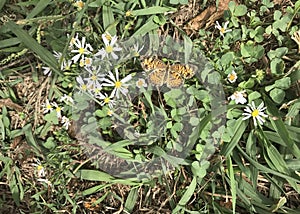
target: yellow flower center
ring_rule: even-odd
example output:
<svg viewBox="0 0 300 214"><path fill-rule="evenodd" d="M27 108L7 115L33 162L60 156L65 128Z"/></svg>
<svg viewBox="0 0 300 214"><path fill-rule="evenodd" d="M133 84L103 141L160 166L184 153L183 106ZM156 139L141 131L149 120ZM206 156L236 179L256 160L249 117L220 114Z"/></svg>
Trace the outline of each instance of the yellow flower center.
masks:
<svg viewBox="0 0 300 214"><path fill-rule="evenodd" d="M259 110L255 109L256 110L253 110L251 114L253 118L254 117L257 117L259 114Z"/></svg>
<svg viewBox="0 0 300 214"><path fill-rule="evenodd" d="M82 60L80 60L79 66L82 67L84 66L84 61Z"/></svg>
<svg viewBox="0 0 300 214"><path fill-rule="evenodd" d="M109 45L106 47L106 52L109 53L113 52L113 47Z"/></svg>
<svg viewBox="0 0 300 214"><path fill-rule="evenodd" d="M44 169L44 167L42 165L38 165L37 168L38 171L40 171Z"/></svg>
<svg viewBox="0 0 300 214"><path fill-rule="evenodd" d="M85 50L85 49L81 47L80 49L79 47L79 52L80 54L84 54Z"/></svg>
<svg viewBox="0 0 300 214"><path fill-rule="evenodd" d="M144 82L142 80L138 80L137 84L139 87L143 86Z"/></svg>
<svg viewBox="0 0 300 214"><path fill-rule="evenodd" d="M104 103L107 103L105 104L109 103L110 99L111 98L107 97L104 99Z"/></svg>
<svg viewBox="0 0 300 214"><path fill-rule="evenodd" d="M97 76L93 75L92 74L91 78L94 82L95 81L97 80Z"/></svg>
<svg viewBox="0 0 300 214"><path fill-rule="evenodd" d="M88 65L92 64L91 63L91 59L90 58L86 58L85 60L85 64Z"/></svg>
<svg viewBox="0 0 300 214"><path fill-rule="evenodd" d="M226 30L224 30L226 29L222 27L220 30L221 33L224 34Z"/></svg>
<svg viewBox="0 0 300 214"><path fill-rule="evenodd" d="M86 89L87 91L87 85L83 84L81 87L81 89L85 91Z"/></svg>
<svg viewBox="0 0 300 214"><path fill-rule="evenodd" d="M105 35L105 36L108 41L111 41L112 37L108 34Z"/></svg>
<svg viewBox="0 0 300 214"><path fill-rule="evenodd" d="M46 107L47 109L51 109L52 107L49 103Z"/></svg>
<svg viewBox="0 0 300 214"><path fill-rule="evenodd" d="M61 110L60 106L59 108L58 106L56 109L56 112L60 112Z"/></svg>
<svg viewBox="0 0 300 214"><path fill-rule="evenodd" d="M237 76L233 74L230 74L229 78L232 82L235 78Z"/></svg>
<svg viewBox="0 0 300 214"><path fill-rule="evenodd" d="M122 84L120 81L116 81L118 82L115 82L115 86L116 88L120 88Z"/></svg>
<svg viewBox="0 0 300 214"><path fill-rule="evenodd" d="M126 17L127 15L127 17L132 15L132 12L130 10L126 12L125 15Z"/></svg>
<svg viewBox="0 0 300 214"><path fill-rule="evenodd" d="M109 115L110 117L113 113L113 111L109 110L107 112L108 117Z"/></svg>

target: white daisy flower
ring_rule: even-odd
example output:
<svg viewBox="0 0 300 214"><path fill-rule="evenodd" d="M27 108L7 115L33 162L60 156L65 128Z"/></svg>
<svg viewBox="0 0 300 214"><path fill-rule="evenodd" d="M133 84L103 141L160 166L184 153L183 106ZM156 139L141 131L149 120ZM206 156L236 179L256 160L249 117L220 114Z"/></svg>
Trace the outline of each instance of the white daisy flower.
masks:
<svg viewBox="0 0 300 214"><path fill-rule="evenodd" d="M106 56L107 58L111 55L113 58L114 59L118 59L118 56L114 53L122 50L122 48L118 47L117 43L116 45L117 40L117 36L113 36L113 37L108 33L104 33L106 34L102 34L102 38L105 45L105 48L103 48L96 53L94 57L101 56L101 59L104 59Z"/></svg>
<svg viewBox="0 0 300 214"><path fill-rule="evenodd" d="M42 67L43 71L43 74L47 76L51 76L52 72L50 67Z"/></svg>
<svg viewBox="0 0 300 214"><path fill-rule="evenodd" d="M74 102L73 98L65 94L60 98L60 100L58 101L63 102L63 101L66 102L68 104L69 103L74 104Z"/></svg>
<svg viewBox="0 0 300 214"><path fill-rule="evenodd" d="M90 53L94 50L93 49L90 44L86 43L86 38L84 37L83 36L81 42L79 39L75 40L75 43L74 43L77 48L77 50L71 50L71 53L77 53L76 55L72 57L72 61L75 63L81 58L85 56L85 55L92 54Z"/></svg>
<svg viewBox="0 0 300 214"><path fill-rule="evenodd" d="M51 180L50 182L48 179L47 179L40 178L36 180L42 183L46 183L48 186L52 186Z"/></svg>
<svg viewBox="0 0 300 214"><path fill-rule="evenodd" d="M235 101L236 104L240 104L238 103L244 104L248 101L247 100L244 96L245 96L245 92L244 90L242 91L235 91L229 98L228 96L228 100L230 99Z"/></svg>
<svg viewBox="0 0 300 214"><path fill-rule="evenodd" d="M84 78L84 80L88 81L88 85L90 85L94 88L98 88L101 87L101 84L104 79L105 75L106 74L101 73L101 66L95 66L91 67L86 67L85 70L89 73L89 77L88 78Z"/></svg>
<svg viewBox="0 0 300 214"><path fill-rule="evenodd" d="M262 125L266 121L263 119L269 116L264 113L264 112L266 109L266 107L264 107L264 103L262 102L257 108L255 105L253 101L252 102L252 103L247 106L244 110L245 111L242 115L244 116L243 120L246 120L252 117L254 122L254 125L257 126L257 120L260 125Z"/></svg>
<svg viewBox="0 0 300 214"><path fill-rule="evenodd" d="M61 70L70 71L71 70L72 60L66 60L68 61L64 60L63 61L61 65Z"/></svg>
<svg viewBox="0 0 300 214"><path fill-rule="evenodd" d="M69 44L69 48L73 49L73 47L75 43L75 40L77 43L78 39L78 33L76 33L76 35L72 38L71 39ZM70 35L68 33L67 35L68 39Z"/></svg>
<svg viewBox="0 0 300 214"><path fill-rule="evenodd" d="M68 129L71 124L71 123L68 117L64 116L61 118L61 123L62 123L64 128L67 130L68 130Z"/></svg>
<svg viewBox="0 0 300 214"><path fill-rule="evenodd" d="M51 105L48 99L46 99L46 102L42 105L43 107L43 112L44 114L52 111L53 109L52 103Z"/></svg>
<svg viewBox="0 0 300 214"><path fill-rule="evenodd" d="M144 45L140 48L139 49L139 44L134 44L133 47L133 54L135 57L139 57L140 56L140 52L143 50L144 46Z"/></svg>
<svg viewBox="0 0 300 214"><path fill-rule="evenodd" d="M216 25L215 28L217 28L220 32L220 34L223 38L224 36L224 34L228 32L230 32L233 30L231 29L227 29L227 27L229 23L229 21L226 21L223 27L220 25L218 21L216 21Z"/></svg>
<svg viewBox="0 0 300 214"><path fill-rule="evenodd" d="M63 57L61 52L53 51L54 55L53 53L54 57L58 60L59 63L61 61Z"/></svg>
<svg viewBox="0 0 300 214"><path fill-rule="evenodd" d="M38 177L40 178L46 176L46 172L45 168L44 168L39 160L37 160L36 163L31 164L36 167L35 171L37 176Z"/></svg>
<svg viewBox="0 0 300 214"><path fill-rule="evenodd" d="M106 83L101 84L104 86L110 86L114 87L113 91L111 96L113 97L116 95L117 98L119 98L120 92L124 95L126 95L128 92L128 88L127 90L128 84L125 84L132 79L132 77L131 75L127 75L126 77L121 80L119 80L119 74L118 69L115 69L115 75L116 73L115 77L111 71L110 70L108 75L109 79L104 79L104 80Z"/></svg>
<svg viewBox="0 0 300 214"><path fill-rule="evenodd" d="M112 93L109 97L105 92L104 94L100 93L99 93L97 97L98 98L103 101L100 102L101 107L102 106L106 104L110 107L108 108L113 108L114 104L115 106L115 101L113 99Z"/></svg>
<svg viewBox="0 0 300 214"><path fill-rule="evenodd" d="M85 4L83 1L79 0L77 0L74 4L74 6L78 8L78 10L82 10Z"/></svg>
<svg viewBox="0 0 300 214"><path fill-rule="evenodd" d="M136 82L136 86L139 88L145 87L143 88L147 87L147 83L146 83L145 79L139 78Z"/></svg>
<svg viewBox="0 0 300 214"><path fill-rule="evenodd" d="M62 117L61 112L62 111L64 107L57 106L59 105L55 102L54 102L51 104L55 107L56 115L57 113L57 118L61 119L60 118Z"/></svg>
<svg viewBox="0 0 300 214"><path fill-rule="evenodd" d="M237 79L237 75L235 71L233 71L229 74L228 74L227 78L230 83L234 83Z"/></svg>
<svg viewBox="0 0 300 214"><path fill-rule="evenodd" d="M76 79L76 80L79 84L80 91L86 92L89 88L89 85L88 84L84 82L83 78L80 76L79 75Z"/></svg>

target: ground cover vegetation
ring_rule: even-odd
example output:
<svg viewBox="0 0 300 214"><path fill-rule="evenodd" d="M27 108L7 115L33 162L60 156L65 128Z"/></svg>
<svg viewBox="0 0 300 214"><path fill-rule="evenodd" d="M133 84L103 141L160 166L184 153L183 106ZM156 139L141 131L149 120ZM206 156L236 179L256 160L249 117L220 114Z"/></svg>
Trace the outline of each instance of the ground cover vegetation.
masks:
<svg viewBox="0 0 300 214"><path fill-rule="evenodd" d="M67 0L0 0L0 207L0 213L299 213L300 171L300 128L299 124L300 94L300 1L278 0L213 1L183 0L89 0L85 1Z"/></svg>

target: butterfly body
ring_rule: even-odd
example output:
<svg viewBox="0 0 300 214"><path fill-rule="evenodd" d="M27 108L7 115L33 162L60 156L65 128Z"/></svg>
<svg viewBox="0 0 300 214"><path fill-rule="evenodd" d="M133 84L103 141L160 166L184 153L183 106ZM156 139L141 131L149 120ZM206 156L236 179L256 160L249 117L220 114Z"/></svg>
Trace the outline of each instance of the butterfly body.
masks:
<svg viewBox="0 0 300 214"><path fill-rule="evenodd" d="M175 88L179 87L183 84L184 80L184 79L188 79L192 77L195 73L194 70L187 65L175 64L171 65L169 64L165 64L162 60L155 58L146 58L142 61L141 65L145 71L149 71L148 79L151 84L157 86L161 86L165 84L170 88Z"/></svg>

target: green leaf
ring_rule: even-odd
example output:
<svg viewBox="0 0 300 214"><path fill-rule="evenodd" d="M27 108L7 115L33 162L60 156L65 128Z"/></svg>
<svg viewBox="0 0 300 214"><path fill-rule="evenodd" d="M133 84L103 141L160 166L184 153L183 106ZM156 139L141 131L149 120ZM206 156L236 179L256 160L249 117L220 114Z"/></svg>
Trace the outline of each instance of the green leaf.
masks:
<svg viewBox="0 0 300 214"><path fill-rule="evenodd" d="M285 65L284 61L282 59L276 58L272 60L270 65L271 69L271 72L274 74L280 75L284 73Z"/></svg>
<svg viewBox="0 0 300 214"><path fill-rule="evenodd" d="M33 135L32 131L32 127L30 123L26 125L22 128L22 129L24 133L28 144L37 150L34 151L40 154L40 149Z"/></svg>
<svg viewBox="0 0 300 214"><path fill-rule="evenodd" d="M181 210L181 208L185 206L192 196L194 192L196 187L197 181L196 177L193 177L193 179L191 183L183 195L178 203L178 204L175 208L172 213L178 213L179 210Z"/></svg>
<svg viewBox="0 0 300 214"><path fill-rule="evenodd" d="M153 21L154 16L153 16L149 17L149 18L144 25L137 30L135 32L132 36L133 37L138 36L142 36L152 31L153 30L157 29L159 26L158 24Z"/></svg>
<svg viewBox="0 0 300 214"><path fill-rule="evenodd" d="M129 193L126 200L124 208L125 208L125 209L128 213L132 213L135 205L137 201L139 194L139 189L137 188L132 188Z"/></svg>
<svg viewBox="0 0 300 214"><path fill-rule="evenodd" d="M57 111L53 111L49 113L44 116L44 120L50 123L58 125L57 124L59 123L58 118L56 112Z"/></svg>
<svg viewBox="0 0 300 214"><path fill-rule="evenodd" d="M248 95L248 103L251 103L252 101L257 99L261 97L261 94L259 92L255 91L251 93Z"/></svg>
<svg viewBox="0 0 300 214"><path fill-rule="evenodd" d="M274 102L276 102L278 104L282 103L284 99L285 95L285 94L284 90L278 88L274 88L274 89L270 91L270 96Z"/></svg>
<svg viewBox="0 0 300 214"><path fill-rule="evenodd" d="M1 0L0 3L0 12L1 10L5 4L6 2L6 0Z"/></svg>
<svg viewBox="0 0 300 214"><path fill-rule="evenodd" d="M8 21L6 24L9 28L18 38L21 42L31 50L36 53L43 62L47 65L55 72L60 75L62 75L59 69L58 68L58 63L56 59L51 52L50 52L45 48L42 46L25 31L13 22L12 21Z"/></svg>
<svg viewBox="0 0 300 214"><path fill-rule="evenodd" d="M243 135L246 128L248 124L247 121L243 121L241 117L240 119L237 120L235 125L234 130L233 136L230 142L225 144L224 144L223 148L222 148L220 153L226 157L230 155L232 151L236 146L240 140Z"/></svg>
<svg viewBox="0 0 300 214"><path fill-rule="evenodd" d="M235 178L234 173L234 171L231 158L229 155L226 160L226 164L228 168L228 172L230 180L230 185L231 189L230 187L232 198L232 210L234 214L235 212L236 204L237 194L237 190Z"/></svg>
<svg viewBox="0 0 300 214"><path fill-rule="evenodd" d="M115 24L114 26L115 21L111 6L107 4L104 4L102 7L103 26L103 28L107 31L112 35L116 35L116 29Z"/></svg>
<svg viewBox="0 0 300 214"><path fill-rule="evenodd" d="M291 80L290 77L284 77L284 78L277 80L276 80L274 84L275 86L276 87L284 90L290 88L291 84Z"/></svg>
<svg viewBox="0 0 300 214"><path fill-rule="evenodd" d="M99 181L110 182L115 178L106 173L96 170L80 169L75 175L81 179L92 181Z"/></svg>
<svg viewBox="0 0 300 214"><path fill-rule="evenodd" d="M234 15L237 16L244 16L247 12L247 7L245 5L239 4L241 5L236 6L234 11Z"/></svg>
<svg viewBox="0 0 300 214"><path fill-rule="evenodd" d="M40 13L40 12L44 11L47 6L51 3L51 0L39 0L34 9L32 10L31 11L27 16L26 19L30 19L34 17Z"/></svg>
<svg viewBox="0 0 300 214"><path fill-rule="evenodd" d="M174 8L168 7L154 6L153 7L149 7L144 9L134 10L132 11L132 15L135 16L154 15L152 14L163 14L167 12L173 12L178 11Z"/></svg>

